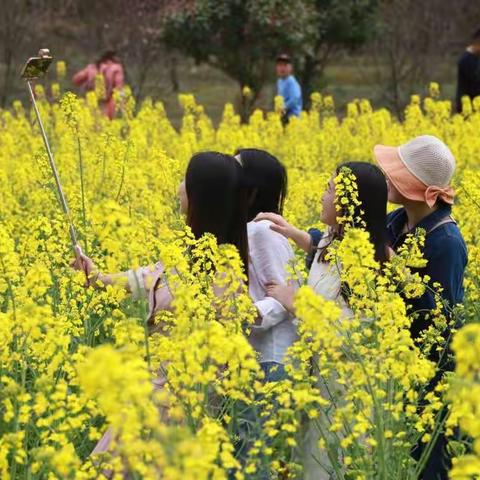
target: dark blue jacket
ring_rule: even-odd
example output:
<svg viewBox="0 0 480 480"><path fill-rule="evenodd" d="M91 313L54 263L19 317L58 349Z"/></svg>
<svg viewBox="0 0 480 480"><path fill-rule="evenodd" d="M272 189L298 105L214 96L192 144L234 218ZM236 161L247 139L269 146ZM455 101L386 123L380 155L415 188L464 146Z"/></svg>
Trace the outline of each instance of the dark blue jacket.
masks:
<svg viewBox="0 0 480 480"><path fill-rule="evenodd" d="M439 283L443 289L441 296L450 308L463 301L464 297L463 281L465 268L467 263L467 251L465 243L458 227L453 221L442 223L451 216L451 207L445 203L440 208L423 219L415 228L422 228L426 232L423 256L428 261L425 268L414 270L423 275L428 275L430 279L429 283L431 287L435 283ZM429 321L425 316L429 311L435 308L434 292L427 290L422 297L405 300L413 312L418 312L418 317L413 321L411 329L412 336L416 338L422 330L429 326ZM389 214L387 220L387 227L392 248L396 250L404 243L407 234L402 232L407 219L405 208L400 208Z"/></svg>

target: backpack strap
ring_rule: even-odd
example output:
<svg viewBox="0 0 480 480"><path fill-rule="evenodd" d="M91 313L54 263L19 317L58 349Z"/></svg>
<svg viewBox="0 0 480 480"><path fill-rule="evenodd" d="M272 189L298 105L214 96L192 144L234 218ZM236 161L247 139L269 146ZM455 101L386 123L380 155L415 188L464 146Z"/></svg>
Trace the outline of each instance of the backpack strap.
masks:
<svg viewBox="0 0 480 480"><path fill-rule="evenodd" d="M311 239L311 247L310 251L307 255L306 260L306 264L307 270L310 270L317 250L318 245L323 237L323 233L318 230L318 229L313 228L308 230L308 234L310 235Z"/></svg>
<svg viewBox="0 0 480 480"><path fill-rule="evenodd" d="M447 224L452 223L456 225L457 223L450 214L437 222L427 233L428 234L432 233L435 230L441 226Z"/></svg>

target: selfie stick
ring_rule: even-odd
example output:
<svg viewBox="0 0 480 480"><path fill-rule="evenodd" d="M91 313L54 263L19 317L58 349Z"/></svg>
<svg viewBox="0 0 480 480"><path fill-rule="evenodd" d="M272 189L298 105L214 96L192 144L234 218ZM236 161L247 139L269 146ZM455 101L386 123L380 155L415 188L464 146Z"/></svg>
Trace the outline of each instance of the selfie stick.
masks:
<svg viewBox="0 0 480 480"><path fill-rule="evenodd" d="M50 146L36 101L34 91L32 85L32 80L39 77L25 77L30 96L38 122L51 169L54 177L62 209L67 218L69 225L69 231L70 237L74 251L77 244L77 237L75 229L71 220L70 211L63 191L58 172ZM39 57L46 58L49 56L49 52L46 48L39 51Z"/></svg>

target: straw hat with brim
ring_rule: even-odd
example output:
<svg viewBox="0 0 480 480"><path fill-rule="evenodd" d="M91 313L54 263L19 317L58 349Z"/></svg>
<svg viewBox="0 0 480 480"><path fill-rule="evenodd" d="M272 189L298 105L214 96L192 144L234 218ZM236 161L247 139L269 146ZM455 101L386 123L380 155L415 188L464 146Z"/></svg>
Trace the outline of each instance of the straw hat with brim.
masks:
<svg viewBox="0 0 480 480"><path fill-rule="evenodd" d="M439 139L430 135L424 135L415 138L407 143L398 147L378 145L374 147L374 154L380 166L389 180L405 198L416 201L426 202L429 207L433 207L439 198L449 204L453 204L454 198L454 189L449 185L455 168L455 159L449 148Z"/></svg>

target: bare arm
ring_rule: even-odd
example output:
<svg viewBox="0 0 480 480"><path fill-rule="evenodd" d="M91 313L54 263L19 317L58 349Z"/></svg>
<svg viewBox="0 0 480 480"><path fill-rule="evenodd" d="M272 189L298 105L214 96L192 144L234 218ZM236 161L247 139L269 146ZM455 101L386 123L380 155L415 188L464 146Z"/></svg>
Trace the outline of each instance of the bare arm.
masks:
<svg viewBox="0 0 480 480"><path fill-rule="evenodd" d="M95 288L102 288L109 285L123 288L126 292L131 293L137 298L147 297L150 290L154 283L158 278L163 269L162 265L158 263L154 265L147 266L125 272L111 273L105 273L101 272L91 259L82 252L81 248L78 245L75 250L77 255L71 266L75 269L84 272L87 280L86 285Z"/></svg>
<svg viewBox="0 0 480 480"><path fill-rule="evenodd" d="M122 89L124 86L124 77L123 68L118 68L114 75L112 84L113 89Z"/></svg>
<svg viewBox="0 0 480 480"><path fill-rule="evenodd" d="M294 315L295 315L294 300L295 292L295 288L292 284L286 285L272 284L267 287L267 293L270 297L275 298L278 302L282 304L285 309Z"/></svg>
<svg viewBox="0 0 480 480"><path fill-rule="evenodd" d="M309 253L311 249L311 238L308 233L295 227L287 222L282 216L274 213L265 213L261 212L255 219L255 221L267 220L272 222L271 229L279 233L285 237L294 241L297 246L306 252Z"/></svg>
<svg viewBox="0 0 480 480"><path fill-rule="evenodd" d="M88 79L88 67L86 67L75 74L72 79L73 83L77 86L81 87Z"/></svg>

